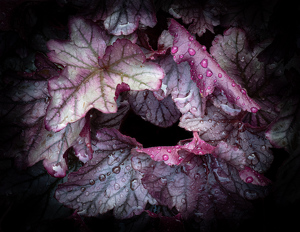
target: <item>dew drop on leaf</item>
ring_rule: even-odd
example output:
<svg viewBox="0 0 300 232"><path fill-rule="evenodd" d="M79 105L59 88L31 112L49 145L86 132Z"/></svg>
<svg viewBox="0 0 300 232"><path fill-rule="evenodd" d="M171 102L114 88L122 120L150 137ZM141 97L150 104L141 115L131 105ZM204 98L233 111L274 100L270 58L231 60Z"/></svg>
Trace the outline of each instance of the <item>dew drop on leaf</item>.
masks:
<svg viewBox="0 0 300 232"><path fill-rule="evenodd" d="M137 179L133 179L132 181L131 179L130 186L131 190L133 190L133 191L137 189L138 185L138 180Z"/></svg>
<svg viewBox="0 0 300 232"><path fill-rule="evenodd" d="M246 191L245 189L244 196L245 198L249 200L253 200L257 198L257 192L256 192L252 190L247 189Z"/></svg>
<svg viewBox="0 0 300 232"><path fill-rule="evenodd" d="M256 153L251 153L253 154L250 154L247 158L250 162L252 165L256 165L259 161L259 159Z"/></svg>
<svg viewBox="0 0 300 232"><path fill-rule="evenodd" d="M119 190L120 188L120 186L117 182L114 186L114 187L115 190Z"/></svg>
<svg viewBox="0 0 300 232"><path fill-rule="evenodd" d="M166 161L169 159L169 156L166 154L163 155L163 160Z"/></svg>
<svg viewBox="0 0 300 232"><path fill-rule="evenodd" d="M83 192L87 189L84 187L83 187L81 188L81 192Z"/></svg>
<svg viewBox="0 0 300 232"><path fill-rule="evenodd" d="M172 53L174 54L178 51L178 47L177 46L173 46L171 50Z"/></svg>
<svg viewBox="0 0 300 232"><path fill-rule="evenodd" d="M160 181L164 186L167 182L167 179L163 177L162 178L161 176Z"/></svg>
<svg viewBox="0 0 300 232"><path fill-rule="evenodd" d="M120 173L120 169L122 169L118 166L117 166L113 168L112 171L112 172L116 174Z"/></svg>
<svg viewBox="0 0 300 232"><path fill-rule="evenodd" d="M252 183L253 182L253 178L250 176L246 178L246 183Z"/></svg>
<svg viewBox="0 0 300 232"><path fill-rule="evenodd" d="M92 179L89 181L90 185L94 185L95 183L96 182Z"/></svg>
<svg viewBox="0 0 300 232"><path fill-rule="evenodd" d="M211 70L207 70L206 72L206 76L209 77L211 77L213 74Z"/></svg>
<svg viewBox="0 0 300 232"><path fill-rule="evenodd" d="M105 181L106 177L104 174L102 174L99 176L99 180L102 182Z"/></svg>
<svg viewBox="0 0 300 232"><path fill-rule="evenodd" d="M203 59L200 63L203 68L207 68L208 64L208 60L207 59Z"/></svg>
<svg viewBox="0 0 300 232"><path fill-rule="evenodd" d="M255 107L252 107L251 110L252 113L255 113L259 110Z"/></svg>
<svg viewBox="0 0 300 232"><path fill-rule="evenodd" d="M218 75L219 78L222 78L222 74L220 72Z"/></svg>
<svg viewBox="0 0 300 232"><path fill-rule="evenodd" d="M194 56L196 53L194 49L190 48L189 47L188 52L191 56Z"/></svg>

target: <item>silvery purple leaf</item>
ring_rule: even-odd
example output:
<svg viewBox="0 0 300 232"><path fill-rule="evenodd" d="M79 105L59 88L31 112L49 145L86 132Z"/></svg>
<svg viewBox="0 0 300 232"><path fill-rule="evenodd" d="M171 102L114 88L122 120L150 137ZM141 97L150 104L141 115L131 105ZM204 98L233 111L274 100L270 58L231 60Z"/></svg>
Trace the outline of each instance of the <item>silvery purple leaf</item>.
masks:
<svg viewBox="0 0 300 232"><path fill-rule="evenodd" d="M60 76L52 78L49 82L49 90L52 98L47 110L46 125L47 129L54 131L58 131L62 129L69 123L74 122L85 116L88 110L95 108L104 113L115 113L117 110L117 105L115 101L117 86L123 83L129 86L131 90L141 90L148 89L155 90L159 88L161 84L161 80L164 76L163 71L158 65L149 62L145 62L145 57L140 48L129 40L123 39L119 39L112 45L107 47L105 42L106 36L103 30L97 25L81 19L74 18L70 21L71 37L71 41L65 42L50 40L47 45L51 51L48 55L52 61L62 64L66 66Z"/></svg>
<svg viewBox="0 0 300 232"><path fill-rule="evenodd" d="M272 147L269 141L266 139L264 131L259 128L253 128L237 119L238 117L230 116L223 111L215 107L209 102L207 106L207 114L203 118L199 117L197 118L190 114L186 114L181 118L179 126L183 127L188 130L194 131L198 131L201 139L214 146L223 141L234 148L242 150L248 166L259 172L264 172L269 168L273 160L273 156L270 148Z"/></svg>
<svg viewBox="0 0 300 232"><path fill-rule="evenodd" d="M130 91L128 100L134 112L139 115L144 119L158 126L163 127L168 127L172 125L177 122L180 116L180 113L176 106L172 100L171 95L161 100L159 100L154 96L153 92L148 90L142 91Z"/></svg>
<svg viewBox="0 0 300 232"><path fill-rule="evenodd" d="M224 91L228 100L234 103L243 109L243 110L256 113L260 108L260 106L250 98L241 86L237 84L235 80L230 77L211 56L206 50L204 46L200 45L188 31L173 19L170 20L169 32L175 37L171 51L174 61L178 63L188 61L191 69L191 77L197 84L203 97L202 115L204 114L205 104L205 98L213 92L215 88L217 88Z"/></svg>
<svg viewBox="0 0 300 232"><path fill-rule="evenodd" d="M201 36L208 30L214 33L214 26L218 26L220 24L219 17L220 13L217 9L216 4L212 4L211 1L206 1L205 3L195 0L191 0L185 1L175 0L169 9L169 13L175 18L181 18L185 24L189 24L188 30L193 34L198 34L198 36Z"/></svg>
<svg viewBox="0 0 300 232"><path fill-rule="evenodd" d="M137 169L145 175L142 179L142 183L152 196L157 200L159 204L166 205L171 209L175 207L184 218L197 218L207 220L218 218L229 218L236 217L251 206L247 200L251 200L265 196L265 188L246 183L240 179L238 171L223 160L210 155L196 156L186 152L183 162L178 166L169 166L162 162L153 161L148 155L139 155L132 157L136 162L141 162Z"/></svg>
<svg viewBox="0 0 300 232"><path fill-rule="evenodd" d="M103 18L105 27L109 33L116 35L126 35L130 34L135 31L138 27L140 23L146 26L154 27L157 21L156 19L154 7L151 0L113 0L111 1L106 1L107 6L107 12Z"/></svg>
<svg viewBox="0 0 300 232"><path fill-rule="evenodd" d="M219 35L215 37L213 44L210 50L211 53L218 63L238 84L242 85L245 89L240 90L246 93L260 105L261 109L257 112L248 113L243 121L248 123L256 127L264 127L270 124L277 116L279 112L277 106L281 99L280 95L282 96L285 94L284 89L287 84L283 79L278 77L278 75L282 74L282 65L274 63L269 65L266 65L258 60L257 56L270 42L266 41L251 48L248 41L245 31L237 28L231 28L225 31L223 36Z"/></svg>
<svg viewBox="0 0 300 232"><path fill-rule="evenodd" d="M127 218L142 213L147 203L155 204L156 200L151 196L141 183L142 174L132 168L140 165L131 160L132 155L131 150L136 147L142 147L135 139L123 135L115 129L102 129L97 132L97 138L92 142L94 152L92 160L90 160L76 172L69 174L68 181L58 187L55 195L58 200L66 206L75 210L81 215L90 216L96 216L112 210L115 217L120 218Z"/></svg>

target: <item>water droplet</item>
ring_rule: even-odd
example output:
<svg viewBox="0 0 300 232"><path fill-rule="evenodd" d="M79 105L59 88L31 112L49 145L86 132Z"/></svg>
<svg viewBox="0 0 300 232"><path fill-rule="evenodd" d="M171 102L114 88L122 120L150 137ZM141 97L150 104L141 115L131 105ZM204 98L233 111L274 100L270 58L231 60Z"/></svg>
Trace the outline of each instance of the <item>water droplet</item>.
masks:
<svg viewBox="0 0 300 232"><path fill-rule="evenodd" d="M239 95L236 99L237 100L241 99L240 98Z"/></svg>
<svg viewBox="0 0 300 232"><path fill-rule="evenodd" d="M235 87L235 83L232 83L232 87Z"/></svg>
<svg viewBox="0 0 300 232"><path fill-rule="evenodd" d="M191 35L189 38L190 41L193 41L194 39Z"/></svg>
<svg viewBox="0 0 300 232"><path fill-rule="evenodd" d="M208 64L208 60L207 59L203 59L200 63L203 68L207 68Z"/></svg>
<svg viewBox="0 0 300 232"><path fill-rule="evenodd" d="M161 176L160 181L164 186L167 182L167 179L163 177L162 178Z"/></svg>
<svg viewBox="0 0 300 232"><path fill-rule="evenodd" d="M261 146L261 150L264 150L262 151L266 150L266 146L262 145L264 146Z"/></svg>
<svg viewBox="0 0 300 232"><path fill-rule="evenodd" d="M244 89L242 89L240 90L242 94L246 94L246 90Z"/></svg>
<svg viewBox="0 0 300 232"><path fill-rule="evenodd" d="M117 182L114 186L114 187L115 190L119 190L120 188L120 186Z"/></svg>
<svg viewBox="0 0 300 232"><path fill-rule="evenodd" d="M118 166L117 166L113 168L112 171L113 172L116 174L120 173L120 169L122 169Z"/></svg>
<svg viewBox="0 0 300 232"><path fill-rule="evenodd" d="M254 165L258 164L259 160L259 159L256 153L254 152L255 153L251 153L247 158L250 162L253 166Z"/></svg>
<svg viewBox="0 0 300 232"><path fill-rule="evenodd" d="M124 178L122 178L121 181L124 182L127 180Z"/></svg>
<svg viewBox="0 0 300 232"><path fill-rule="evenodd" d="M134 190L132 191L136 190L139 185L138 180L137 179L133 179L132 181L131 179L130 186L131 190Z"/></svg>
<svg viewBox="0 0 300 232"><path fill-rule="evenodd" d="M128 165L124 168L126 168L126 170L130 170L132 168Z"/></svg>
<svg viewBox="0 0 300 232"><path fill-rule="evenodd" d="M193 60L189 62L190 66L193 66L194 65L194 61Z"/></svg>
<svg viewBox="0 0 300 232"><path fill-rule="evenodd" d="M85 194L87 197L89 194L88 190Z"/></svg>
<svg viewBox="0 0 300 232"><path fill-rule="evenodd" d="M215 79L214 82L215 83L218 81Z"/></svg>
<svg viewBox="0 0 300 232"><path fill-rule="evenodd" d="M220 72L218 75L219 78L222 78L222 74Z"/></svg>
<svg viewBox="0 0 300 232"><path fill-rule="evenodd" d="M196 107L192 107L191 110L191 111L196 112L197 110L197 108Z"/></svg>
<svg viewBox="0 0 300 232"><path fill-rule="evenodd" d="M253 181L253 177L250 176L246 178L246 183L252 183Z"/></svg>
<svg viewBox="0 0 300 232"><path fill-rule="evenodd" d="M179 54L179 58L182 59L183 57L182 53L180 56Z"/></svg>
<svg viewBox="0 0 300 232"><path fill-rule="evenodd" d="M171 51L174 55L178 50L178 47L177 46L173 46L171 49Z"/></svg>
<svg viewBox="0 0 300 232"><path fill-rule="evenodd" d="M161 150L161 147L157 147L158 150Z"/></svg>
<svg viewBox="0 0 300 232"><path fill-rule="evenodd" d="M252 107L251 110L252 113L255 113L259 110L255 107Z"/></svg>
<svg viewBox="0 0 300 232"><path fill-rule="evenodd" d="M203 51L206 51L206 46L203 45L202 48Z"/></svg>
<svg viewBox="0 0 300 232"><path fill-rule="evenodd" d="M249 200L253 200L257 198L258 195L257 192L256 192L253 190L247 189L246 191L245 189L244 196L245 198Z"/></svg>
<svg viewBox="0 0 300 232"><path fill-rule="evenodd" d="M169 159L169 156L166 154L163 155L163 160L166 161Z"/></svg>
<svg viewBox="0 0 300 232"><path fill-rule="evenodd" d="M199 79L203 79L203 75L201 74L199 74L198 77Z"/></svg>
<svg viewBox="0 0 300 232"><path fill-rule="evenodd" d="M239 60L242 62L246 61L245 60L245 57L244 56Z"/></svg>
<svg viewBox="0 0 300 232"><path fill-rule="evenodd" d="M206 72L206 76L209 77L211 77L213 75L212 71L208 70Z"/></svg>
<svg viewBox="0 0 300 232"><path fill-rule="evenodd" d="M191 56L194 56L196 53L194 49L190 48L189 47L188 52Z"/></svg>
<svg viewBox="0 0 300 232"><path fill-rule="evenodd" d="M210 119L207 121L210 123L212 123L212 120Z"/></svg>
<svg viewBox="0 0 300 232"><path fill-rule="evenodd" d="M102 182L105 181L106 177L104 174L102 174L99 176L99 180Z"/></svg>
<svg viewBox="0 0 300 232"><path fill-rule="evenodd" d="M96 182L92 179L89 181L90 185L94 185L95 183Z"/></svg>
<svg viewBox="0 0 300 232"><path fill-rule="evenodd" d="M87 189L85 187L81 187L81 192L83 192Z"/></svg>

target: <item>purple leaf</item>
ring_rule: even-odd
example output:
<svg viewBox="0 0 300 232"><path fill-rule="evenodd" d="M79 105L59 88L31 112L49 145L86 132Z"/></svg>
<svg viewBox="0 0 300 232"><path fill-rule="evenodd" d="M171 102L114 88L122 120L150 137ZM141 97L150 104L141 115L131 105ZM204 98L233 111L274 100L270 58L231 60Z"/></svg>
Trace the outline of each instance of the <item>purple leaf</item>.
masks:
<svg viewBox="0 0 300 232"><path fill-rule="evenodd" d="M105 28L112 34L117 35L126 35L130 34L136 30L139 26L139 22L145 26L154 27L157 21L156 18L153 3L149 0L114 0L112 1L107 1L107 14L103 17L104 23Z"/></svg>
<svg viewBox="0 0 300 232"><path fill-rule="evenodd" d="M168 127L172 125L177 122L180 116L180 113L176 107L170 96L165 98L160 101L156 98L152 92L148 90L142 91L130 91L128 100L134 112L139 115L144 119L158 126L164 127Z"/></svg>
<svg viewBox="0 0 300 232"><path fill-rule="evenodd" d="M201 2L194 0L183 1L177 0L170 6L169 12L173 17L177 18L181 18L185 24L190 24L188 30L193 34L198 34L198 36L201 36L208 30L214 33L214 26L218 26L220 23L218 15L220 15L215 5L208 1L204 4Z"/></svg>
<svg viewBox="0 0 300 232"><path fill-rule="evenodd" d="M143 173L142 183L152 196L157 200L159 204L167 205L170 209L174 207L182 214L183 218L188 218L199 217L206 220L216 218L230 218L235 217L251 206L246 199L250 200L265 196L264 188L246 183L240 179L238 171L223 160L214 157L210 155L196 156L186 152L183 162L178 166L169 166L162 162L153 161L149 156L140 154L132 158L136 162L141 164L136 168Z"/></svg>
<svg viewBox="0 0 300 232"><path fill-rule="evenodd" d="M277 106L281 99L280 95L284 96L285 94L283 90L287 83L281 78L275 77L282 73L282 69L281 65L275 63L266 66L266 65L258 60L257 55L270 43L267 41L257 45L253 48L250 47L246 34L243 30L235 28L231 28L224 32L224 36L219 35L215 37L213 44L210 50L211 53L221 67L239 84L246 88L241 91L246 91L249 96L251 97L260 105L261 109L255 114L250 113L246 115L243 121L248 123L256 127L264 127L270 124L277 116L279 111Z"/></svg>
<svg viewBox="0 0 300 232"><path fill-rule="evenodd" d="M164 74L162 69L157 65L149 62L145 62L145 57L139 47L128 40L124 39L118 39L113 45L106 48L105 39L107 39L103 30L95 24L79 19L74 18L70 21L71 37L71 41L67 42L55 41L49 41L48 44L50 51L49 56L52 61L67 65L59 77L52 78L49 83L50 94L52 98L47 111L46 123L47 129L55 131L61 130L69 123L76 121L85 116L88 110L95 108L105 113L115 113L117 110L117 105L115 101L117 85L124 83L130 86L130 90L141 90L148 89L155 90L159 88Z"/></svg>
<svg viewBox="0 0 300 232"><path fill-rule="evenodd" d="M299 131L300 127L299 123L300 111L300 99L298 94L294 93L292 94L288 94L289 98L285 99L284 106L283 106L278 118L271 126L269 130L267 131L266 136L275 147L285 148L288 152L292 153L298 149L300 144L299 135Z"/></svg>
<svg viewBox="0 0 300 232"><path fill-rule="evenodd" d="M47 75L56 74L55 68L45 61L43 56L38 55L36 63L38 68L36 72L24 78L19 77L14 79L14 84L4 92L2 97L4 104L1 108L1 117L3 122L9 123L20 128L19 133L15 134L14 143L10 150L6 151L8 156L15 157L18 166L23 167L31 166L42 160L45 167L49 174L56 177L62 177L66 175L67 165L64 156L65 152L77 138L84 125L84 119L68 126L58 133L51 132L46 130L44 122L47 106L49 102L49 97L47 87Z"/></svg>
<svg viewBox="0 0 300 232"><path fill-rule="evenodd" d="M99 111L95 109L92 109L89 113L90 116L92 133L96 133L96 131L100 129L105 127L108 128L112 128L119 129L122 120L127 113L130 108L129 102L125 101L121 102L117 112L115 113L106 114Z"/></svg>
<svg viewBox="0 0 300 232"><path fill-rule="evenodd" d="M201 140L196 132L194 132L193 135L194 136L192 140L188 140L180 141L179 144L181 145L171 146L154 147L148 148L142 148L136 149L137 152L144 153L148 154L154 161L163 161L165 164L170 165L178 165L182 162L183 158L180 156L180 152L183 151L187 151L194 154L198 155L202 155L206 154L213 153L215 149L216 148L212 146Z"/></svg>
<svg viewBox="0 0 300 232"><path fill-rule="evenodd" d="M81 162L86 163L87 161L92 159L93 151L91 145L91 136L90 119L90 115L87 115L85 118L85 124L77 139L73 142L72 146L74 150L75 154L75 155Z"/></svg>
<svg viewBox="0 0 300 232"><path fill-rule="evenodd" d="M229 101L233 102L244 110L251 112L257 112L261 107L251 99L240 85L237 85L235 81L231 78L228 75L211 56L207 51L205 47L200 45L190 34L185 28L171 18L169 29L170 33L175 37L172 49L171 50L175 62L180 63L186 61L188 61L191 68L191 74L192 78L197 84L200 90L201 95L205 98L214 91L215 87L224 91Z"/></svg>
<svg viewBox="0 0 300 232"><path fill-rule="evenodd" d="M171 56L167 56L158 62L165 71L166 75L163 80L162 88L166 96L170 94L177 107L183 115L190 113L197 117L201 115L201 98L199 90L195 83L191 80L190 76L190 68L187 62L183 62L179 64L175 63Z"/></svg>
<svg viewBox="0 0 300 232"><path fill-rule="evenodd" d="M142 174L140 172L133 170L133 166L138 167L139 163L132 163L131 159L132 155L131 148L142 146L134 139L123 135L115 129L100 129L97 134L97 139L93 141L93 151L94 149L93 159L88 162L76 172L69 174L67 182L58 187L55 196L59 201L70 208L77 210L79 215L91 216L95 216L106 212L113 209L114 217L121 218L127 218L142 213L147 202L154 205L156 202L148 193L141 183Z"/></svg>
<svg viewBox="0 0 300 232"><path fill-rule="evenodd" d="M255 171L262 172L266 171L270 166L273 160L273 156L270 149L272 146L265 136L264 130L257 128L253 128L242 122L236 117L229 115L209 103L207 109L207 114L203 118L199 117L197 118L190 114L186 114L181 120L179 126L183 127L188 130L198 131L200 138L216 147L219 142L225 142L234 149L241 149L249 167L253 168Z"/></svg>

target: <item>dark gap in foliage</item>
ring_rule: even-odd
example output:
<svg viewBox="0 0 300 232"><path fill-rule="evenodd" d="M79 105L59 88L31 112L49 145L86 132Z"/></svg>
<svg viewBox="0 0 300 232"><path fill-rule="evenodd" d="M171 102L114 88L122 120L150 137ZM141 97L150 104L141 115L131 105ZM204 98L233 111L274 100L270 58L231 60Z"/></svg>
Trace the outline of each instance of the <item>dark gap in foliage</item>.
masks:
<svg viewBox="0 0 300 232"><path fill-rule="evenodd" d="M182 128L178 127L178 122L167 128L163 128L156 126L151 123L144 120L139 116L133 113L133 111L129 111L128 115L124 120L121 125L120 131L121 133L134 138L139 142L145 147L162 146L172 146L177 144L181 140L189 138L192 138L192 132L187 131Z"/></svg>

